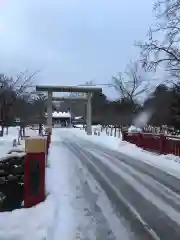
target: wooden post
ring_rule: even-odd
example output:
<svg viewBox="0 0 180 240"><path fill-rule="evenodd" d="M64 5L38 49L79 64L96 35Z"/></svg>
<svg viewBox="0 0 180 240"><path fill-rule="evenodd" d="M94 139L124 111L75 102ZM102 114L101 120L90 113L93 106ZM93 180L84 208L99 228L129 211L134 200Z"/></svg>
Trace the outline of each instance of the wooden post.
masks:
<svg viewBox="0 0 180 240"><path fill-rule="evenodd" d="M25 149L26 153L24 167L24 207L27 208L37 204L45 200L45 177L46 155L46 137L39 137L37 138L29 138L25 139Z"/></svg>
<svg viewBox="0 0 180 240"><path fill-rule="evenodd" d="M116 129L117 129L115 125L114 131L115 129L114 136L115 138L116 136Z"/></svg>
<svg viewBox="0 0 180 240"><path fill-rule="evenodd" d="M46 153L48 156L49 146L50 148L51 139L52 129L50 128L46 128L47 140L46 149Z"/></svg>
<svg viewBox="0 0 180 240"><path fill-rule="evenodd" d="M121 135L122 133L122 141L127 141L126 137L127 133L126 132L122 130Z"/></svg>
<svg viewBox="0 0 180 240"><path fill-rule="evenodd" d="M113 136L113 127L111 126L110 136Z"/></svg>

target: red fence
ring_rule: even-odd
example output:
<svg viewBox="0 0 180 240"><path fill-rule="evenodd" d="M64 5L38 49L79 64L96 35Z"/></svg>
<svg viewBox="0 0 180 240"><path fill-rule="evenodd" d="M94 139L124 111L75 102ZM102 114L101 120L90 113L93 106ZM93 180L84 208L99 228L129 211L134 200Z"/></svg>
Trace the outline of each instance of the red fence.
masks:
<svg viewBox="0 0 180 240"><path fill-rule="evenodd" d="M124 140L144 149L157 152L161 154L173 154L177 156L180 156L180 138L172 136L158 135L156 135L148 133L124 133L123 136L123 140Z"/></svg>

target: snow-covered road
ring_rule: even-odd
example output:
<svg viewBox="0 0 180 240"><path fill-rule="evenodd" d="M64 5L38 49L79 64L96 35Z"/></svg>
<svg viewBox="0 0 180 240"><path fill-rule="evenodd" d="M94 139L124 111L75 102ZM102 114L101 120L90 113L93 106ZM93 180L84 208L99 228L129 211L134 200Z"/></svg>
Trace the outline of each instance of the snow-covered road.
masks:
<svg viewBox="0 0 180 240"><path fill-rule="evenodd" d="M129 240L129 233L119 221L117 217L113 213L110 205L106 198L96 192L95 191L99 191L96 184L90 177L85 170L80 161L66 146L62 137L61 139L52 141L49 159L50 167L47 173L47 182L48 188L52 195L55 202L54 222L51 229L49 230L48 239L55 240L63 239L64 240L72 240L76 239L83 240L87 240L102 239L113 240L123 236L123 240ZM105 215L104 217L101 210L102 206L103 203L106 208ZM113 227L110 226L106 218L111 217L111 226L113 223ZM94 192L92 189L95 185ZM118 229L120 225L122 229Z"/></svg>
<svg viewBox="0 0 180 240"><path fill-rule="evenodd" d="M54 239L95 239L139 239L160 239L166 240L173 239L179 239L180 233L180 180L154 167L140 161L136 161L114 150L105 148L94 143L78 138L73 135L57 131L54 135L54 140L52 141L50 161L51 167L48 174L48 180L49 188L54 195L56 200L55 224L51 230Z"/></svg>

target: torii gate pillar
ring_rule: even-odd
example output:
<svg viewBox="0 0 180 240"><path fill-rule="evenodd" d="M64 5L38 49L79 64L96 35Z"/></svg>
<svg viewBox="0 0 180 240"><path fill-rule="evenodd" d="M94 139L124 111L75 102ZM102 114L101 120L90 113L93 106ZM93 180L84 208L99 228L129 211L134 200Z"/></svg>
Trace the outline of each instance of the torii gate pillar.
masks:
<svg viewBox="0 0 180 240"><path fill-rule="evenodd" d="M48 128L52 129L52 91L48 91L47 107L47 122Z"/></svg>
<svg viewBox="0 0 180 240"><path fill-rule="evenodd" d="M92 135L92 110L91 101L92 93L87 93L87 109L86 124L86 129L87 135Z"/></svg>

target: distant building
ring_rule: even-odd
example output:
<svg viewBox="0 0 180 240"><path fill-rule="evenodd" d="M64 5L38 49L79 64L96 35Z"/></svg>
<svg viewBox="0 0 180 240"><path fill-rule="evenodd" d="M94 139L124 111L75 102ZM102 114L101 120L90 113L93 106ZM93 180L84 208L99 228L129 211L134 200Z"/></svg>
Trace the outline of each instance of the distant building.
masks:
<svg viewBox="0 0 180 240"><path fill-rule="evenodd" d="M85 123L84 118L83 116L77 116L72 118L72 123L73 125L80 124L84 124Z"/></svg>
<svg viewBox="0 0 180 240"><path fill-rule="evenodd" d="M71 113L69 112L62 112L54 111L52 114L52 122L54 127L67 127L71 126ZM47 118L47 113L45 113L45 117Z"/></svg>

